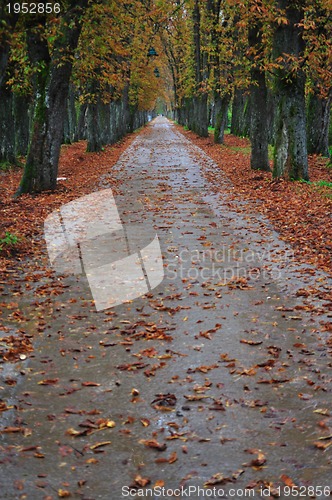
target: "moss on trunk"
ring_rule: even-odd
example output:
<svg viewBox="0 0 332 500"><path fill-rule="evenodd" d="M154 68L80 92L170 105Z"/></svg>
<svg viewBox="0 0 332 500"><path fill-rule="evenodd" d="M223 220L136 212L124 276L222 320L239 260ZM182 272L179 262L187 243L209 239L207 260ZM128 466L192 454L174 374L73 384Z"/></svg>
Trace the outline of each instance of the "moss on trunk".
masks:
<svg viewBox="0 0 332 500"><path fill-rule="evenodd" d="M302 0L295 4L289 0L277 0L278 7L286 12L287 22L276 27L273 44L275 59L279 61L274 82L274 91L277 103L276 108L274 165L273 176L294 180L302 179L309 180L308 169L305 102L305 74L300 62L304 52L305 45L303 40L301 24L304 14L304 0Z"/></svg>

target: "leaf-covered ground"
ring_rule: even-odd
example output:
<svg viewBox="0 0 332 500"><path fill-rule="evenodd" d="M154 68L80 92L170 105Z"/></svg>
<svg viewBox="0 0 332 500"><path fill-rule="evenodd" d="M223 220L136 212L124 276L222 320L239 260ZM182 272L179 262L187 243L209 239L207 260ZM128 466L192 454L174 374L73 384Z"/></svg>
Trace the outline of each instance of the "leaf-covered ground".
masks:
<svg viewBox="0 0 332 500"><path fill-rule="evenodd" d="M322 269L328 273L332 273L332 164L328 165L328 159L313 155L309 157L309 172L311 184L300 182L289 182L282 180L273 180L271 173L250 170L250 143L248 139L225 134L225 145L214 144L213 137L201 138L189 131L185 131L181 126L177 129L202 149L212 158L220 168L220 172L214 172L216 178L215 185L218 191L218 174L223 173L230 179L235 189L234 194L254 203L254 209L266 215L284 240L291 244L296 253L297 257Z"/></svg>
<svg viewBox="0 0 332 500"><path fill-rule="evenodd" d="M101 176L109 171L132 141L136 134L131 134L115 145L106 147L104 151L99 153L87 153L85 140L71 145L63 145L61 153L58 176L59 177L58 186L55 192L35 195L24 195L18 198L13 197L19 184L22 173L22 169L16 168L9 172L0 172L0 191L1 229L0 238L4 237L6 232L16 235L20 242L12 248L8 248L4 245L0 257L0 272L3 278L7 271L27 256L37 258L42 246L43 222L49 213L58 208L63 204L75 199L96 189L96 185Z"/></svg>
<svg viewBox="0 0 332 500"><path fill-rule="evenodd" d="M220 168L211 178L218 191L218 175L225 174L232 182L235 194L254 203L254 208L267 216L283 239L292 245L298 257L330 273L332 272L332 188L324 183L332 183L332 166L328 166L328 160L315 155L309 157L311 184L300 182L289 182L282 180L273 180L271 173L250 170L250 144L248 139L225 135L225 145L215 145L212 137L202 138L191 132L177 126L179 131L207 153ZM108 172L131 142L135 134L126 137L120 143L106 148L102 153L86 153L86 145L84 141L63 147L59 167L59 177L67 178L60 181L56 192L33 196L25 195L17 199L13 198L21 176L21 169L0 173L0 187L1 229L0 238L5 236L6 231L18 236L22 243L15 246L14 251L3 249L0 255L0 273L25 256L34 255L40 251L43 222L51 211L67 202L91 191L102 174Z"/></svg>
<svg viewBox="0 0 332 500"><path fill-rule="evenodd" d="M97 153L86 153L86 141L62 146L58 175L60 179L56 191L43 193L36 195L26 195L16 198L15 193L19 184L22 173L20 168L0 172L0 198L1 226L0 239L5 239L8 233L17 237L17 242L11 245L3 244L0 253L0 294L2 295L5 285L9 285L15 289L16 283L25 282L26 290L30 289L32 284L46 276L53 285L45 286L41 293L44 297L47 293L57 294L61 288L60 283L56 283L52 272L41 258L45 251L45 242L43 238L43 223L49 213L70 201L95 190L100 177L109 171L130 144L137 134L130 134L115 145L106 147L104 151ZM23 331L17 333L14 337L8 328L2 326L0 352L5 361L14 361L27 355L33 349L30 335ZM0 322L4 312L21 324L24 319L15 299L14 300L8 304L0 304ZM46 328L42 319L37 331L41 332ZM116 191L115 181L110 177L109 182Z"/></svg>
<svg viewBox="0 0 332 500"><path fill-rule="evenodd" d="M256 498L262 498L261 488L271 488L269 498L284 498L283 488L298 487L305 493L317 483L328 489L331 463L331 321L330 278L323 271L288 257L288 247L272 229L268 219L259 213L260 202L245 197L208 158L161 116L141 133L113 169L112 148L99 155L85 155L84 143L64 148L66 162L59 175L66 177L57 193L9 201L9 206L27 209L21 214L17 211L10 230L19 229L19 219L24 220L25 241L36 239L29 253L9 256L3 274L1 311L3 322L0 345L2 351L0 409L3 418L0 486L5 498L52 499L66 497L92 499L120 498L121 486L130 487L144 497L144 488L196 485L202 488L238 489L239 499L244 487L255 491ZM109 310L96 312L84 277L59 276L49 269L42 234L43 218L57 206L79 196L109 186L117 193L117 207L127 219L152 224L159 237L164 261L165 277L162 283L148 294ZM76 177L69 167L83 157L87 162ZM36 216L31 236L28 231L36 205ZM88 168L94 158L95 168Z"/></svg>
<svg viewBox="0 0 332 500"><path fill-rule="evenodd" d="M312 264L330 274L332 273L332 186L324 185L332 182L332 169L327 160L318 156L309 156L311 184L299 182L287 182L283 180L273 180L271 173L250 170L250 143L248 139L234 136L230 134L225 136L225 145L214 144L213 137L203 138L176 125L177 130L209 155L219 168L206 174L217 192L220 192L222 181L226 177L231 181L235 202L234 207L237 211L241 210L237 203L238 196L250 203L254 210L266 215L280 235L287 243L291 244L297 258L308 264ZM48 214L65 203L94 191L100 178L111 170L121 155L129 146L137 134L131 134L115 145L106 147L104 151L99 153L86 153L86 141L63 146L60 161L58 186L56 192L14 197L21 175L21 169L15 168L10 171L0 173L0 189L1 229L0 238L4 238L7 232L18 237L18 241L14 246L3 245L0 254L0 292L2 285L15 282L14 277L21 274L24 268L26 281L36 281L32 274L37 271L46 272L45 268L39 262L40 253L46 248L43 238L43 223ZM7 337L7 342L10 346L7 359L16 359L19 353L26 352L32 349L30 340L25 337L20 339ZM116 180L109 174L108 181L116 194ZM311 288L307 294L322 297L321 291ZM332 293L323 295L331 303ZM28 269L25 265L26 257L30 259Z"/></svg>

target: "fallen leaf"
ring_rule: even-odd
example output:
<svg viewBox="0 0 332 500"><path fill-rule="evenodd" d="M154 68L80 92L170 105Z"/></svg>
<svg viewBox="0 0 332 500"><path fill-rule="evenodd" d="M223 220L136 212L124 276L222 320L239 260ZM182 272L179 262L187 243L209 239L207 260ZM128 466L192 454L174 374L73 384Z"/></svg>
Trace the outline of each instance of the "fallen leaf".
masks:
<svg viewBox="0 0 332 500"><path fill-rule="evenodd" d="M139 441L140 444L144 444L147 448L148 447L155 449L159 451L165 451L167 447L166 443L160 443L155 440L145 440L143 439Z"/></svg>
<svg viewBox="0 0 332 500"><path fill-rule="evenodd" d="M160 488L164 487L165 483L163 480L157 480L154 485L154 488Z"/></svg>
<svg viewBox="0 0 332 500"><path fill-rule="evenodd" d="M241 343L247 344L250 345L255 346L259 345L263 343L263 341L255 341L248 339L250 340L245 339L241 339L240 342Z"/></svg>
<svg viewBox="0 0 332 500"><path fill-rule="evenodd" d="M321 441L318 441L314 443L314 446L318 449L326 450L328 448L332 445L332 441L330 441L325 443Z"/></svg>
<svg viewBox="0 0 332 500"><path fill-rule="evenodd" d="M144 478L140 475L137 475L134 480L134 487L144 487L151 483L151 480L148 478Z"/></svg>
<svg viewBox="0 0 332 500"><path fill-rule="evenodd" d="M292 487L296 487L296 485L290 477L284 474L280 476L280 478L286 486Z"/></svg>
<svg viewBox="0 0 332 500"><path fill-rule="evenodd" d="M111 444L111 441L106 441L102 442L96 443L95 444L90 446L89 448L92 450L96 450L95 449L103 447L108 445Z"/></svg>
<svg viewBox="0 0 332 500"><path fill-rule="evenodd" d="M63 498L67 498L71 496L71 495L70 491L61 489L59 489L58 492L58 497Z"/></svg>
<svg viewBox="0 0 332 500"><path fill-rule="evenodd" d="M58 383L59 379L57 378L53 379L46 379L38 382L38 385L53 385Z"/></svg>
<svg viewBox="0 0 332 500"><path fill-rule="evenodd" d="M330 415L330 411L327 409L317 409L313 411L315 412L313 413L317 413L325 416L329 416Z"/></svg>

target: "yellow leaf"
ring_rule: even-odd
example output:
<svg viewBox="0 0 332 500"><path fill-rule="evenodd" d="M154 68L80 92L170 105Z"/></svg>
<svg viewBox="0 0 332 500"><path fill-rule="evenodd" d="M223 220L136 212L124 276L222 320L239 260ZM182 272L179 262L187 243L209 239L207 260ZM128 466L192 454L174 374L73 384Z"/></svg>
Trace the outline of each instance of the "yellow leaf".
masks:
<svg viewBox="0 0 332 500"><path fill-rule="evenodd" d="M332 439L332 435L327 435L329 436L324 436L317 438L320 440L330 440Z"/></svg>
<svg viewBox="0 0 332 500"><path fill-rule="evenodd" d="M81 431L78 431L73 428L69 428L68 430L67 428L66 434L73 436L76 436L81 434Z"/></svg>
<svg viewBox="0 0 332 500"><path fill-rule="evenodd" d="M103 442L99 442L95 444L90 446L90 449L93 450L107 445L111 444L111 441L105 441Z"/></svg>
<svg viewBox="0 0 332 500"><path fill-rule="evenodd" d="M328 409L318 409L314 410L314 413L317 413L325 416L329 416L330 413Z"/></svg>
<svg viewBox="0 0 332 500"><path fill-rule="evenodd" d="M71 494L68 490L64 490L60 489L58 491L58 497L62 498L66 498L71 496Z"/></svg>

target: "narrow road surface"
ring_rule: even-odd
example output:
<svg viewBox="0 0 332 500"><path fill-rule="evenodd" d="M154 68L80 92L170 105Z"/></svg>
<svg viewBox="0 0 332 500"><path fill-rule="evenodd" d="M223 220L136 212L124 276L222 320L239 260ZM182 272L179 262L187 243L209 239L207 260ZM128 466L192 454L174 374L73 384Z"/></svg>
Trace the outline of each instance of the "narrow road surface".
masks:
<svg viewBox="0 0 332 500"><path fill-rule="evenodd" d="M138 228L143 248L157 233L160 243L165 275L162 283L137 299L103 311L96 311L86 278L82 276L52 277L31 285L23 297L4 296L5 302L18 301L26 319L19 326L36 337L34 354L17 364L1 364L1 398L12 408L2 413L0 497L6 499L52 499L68 497L80 499L161 498L292 498L296 492L303 498L328 498L331 484L331 347L327 344L330 315L325 312L323 293L332 286L325 275L294 261L291 249L280 240L268 222L258 212L253 214L221 173L216 187L209 179L214 167L212 160L190 143L164 117L158 117L135 140L108 176L118 179L118 189L113 191L124 226ZM307 291L314 287L322 288L322 300L311 301ZM48 326L43 333L36 332L42 315ZM105 176L95 190L109 188L109 177ZM54 293L60 283L62 294Z"/></svg>

